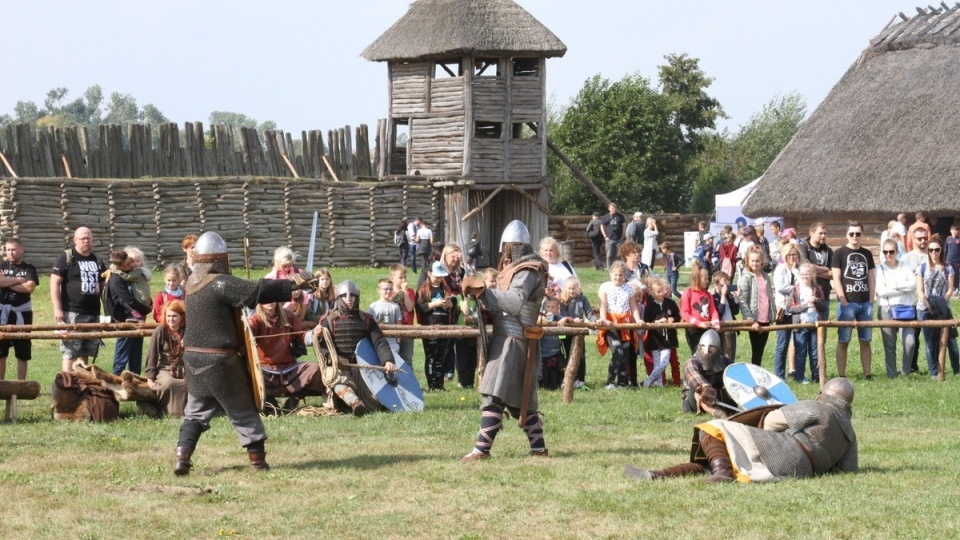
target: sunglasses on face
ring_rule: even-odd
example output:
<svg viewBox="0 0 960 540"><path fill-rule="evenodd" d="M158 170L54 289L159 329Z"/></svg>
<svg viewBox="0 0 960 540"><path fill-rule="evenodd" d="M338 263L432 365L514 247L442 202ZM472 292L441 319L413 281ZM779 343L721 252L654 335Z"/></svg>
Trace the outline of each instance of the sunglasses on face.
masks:
<svg viewBox="0 0 960 540"><path fill-rule="evenodd" d="M881 252L885 255L891 255L896 253L896 250L884 250Z"/></svg>
<svg viewBox="0 0 960 540"><path fill-rule="evenodd" d="M941 252L941 248L930 248L929 251L933 253L937 253Z"/></svg>
<svg viewBox="0 0 960 540"><path fill-rule="evenodd" d="M929 239L926 237L914 237L914 240L920 242L925 242Z"/></svg>
<svg viewBox="0 0 960 540"><path fill-rule="evenodd" d="M848 237L860 237L862 236L862 232L849 232L847 233Z"/></svg>

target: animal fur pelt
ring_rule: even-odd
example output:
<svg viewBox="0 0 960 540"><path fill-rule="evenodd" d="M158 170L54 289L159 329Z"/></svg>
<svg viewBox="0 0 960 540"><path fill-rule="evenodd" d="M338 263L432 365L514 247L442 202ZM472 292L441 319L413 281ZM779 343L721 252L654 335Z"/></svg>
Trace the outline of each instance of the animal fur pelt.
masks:
<svg viewBox="0 0 960 540"><path fill-rule="evenodd" d="M116 402L125 401L136 401L145 405L158 403L158 395L147 386L146 379L126 370L119 377L94 365L87 365L81 361L76 361L71 372L62 372L57 375L52 391L53 397L52 407L54 420L84 421L89 420L105 420L97 417L99 411L92 411L88 401L92 398ZM152 409L148 405L147 410Z"/></svg>

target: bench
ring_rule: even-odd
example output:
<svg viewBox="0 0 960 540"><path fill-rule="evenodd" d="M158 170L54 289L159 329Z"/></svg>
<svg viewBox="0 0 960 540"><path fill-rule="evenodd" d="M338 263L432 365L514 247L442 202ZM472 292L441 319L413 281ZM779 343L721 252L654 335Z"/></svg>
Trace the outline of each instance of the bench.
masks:
<svg viewBox="0 0 960 540"><path fill-rule="evenodd" d="M17 399L23 399L32 400L38 398L40 391L40 384L36 381L0 381L0 400L5 400L4 417L4 421L9 421L16 423L18 415Z"/></svg>

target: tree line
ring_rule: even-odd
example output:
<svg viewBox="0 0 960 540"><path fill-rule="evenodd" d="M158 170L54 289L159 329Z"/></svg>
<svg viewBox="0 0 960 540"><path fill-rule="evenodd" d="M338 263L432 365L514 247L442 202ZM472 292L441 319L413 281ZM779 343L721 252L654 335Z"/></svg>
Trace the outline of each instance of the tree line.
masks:
<svg viewBox="0 0 960 540"><path fill-rule="evenodd" d="M626 211L710 213L714 208L714 195L731 191L759 177L797 131L806 113L806 106L802 97L796 94L775 97L736 132L716 131L716 121L727 116L718 100L706 93L713 80L700 69L698 60L682 54L665 56L666 64L659 66L657 86L637 72L614 82L597 75L589 79L565 108L551 104L548 114L548 132L552 140L610 198ZM556 180L550 209L554 214L580 215L603 209L599 200L587 190L556 156L550 154L548 164L550 173Z"/></svg>

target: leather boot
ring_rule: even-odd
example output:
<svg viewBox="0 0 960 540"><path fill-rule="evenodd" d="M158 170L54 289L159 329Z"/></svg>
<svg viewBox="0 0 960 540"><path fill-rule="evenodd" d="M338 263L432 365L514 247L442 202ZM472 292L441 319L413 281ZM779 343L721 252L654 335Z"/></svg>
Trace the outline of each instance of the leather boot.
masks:
<svg viewBox="0 0 960 540"><path fill-rule="evenodd" d="M734 480L732 465L724 442L701 431L700 438L700 444L709 461L709 466L711 474L706 481L711 483L728 482Z"/></svg>
<svg viewBox="0 0 960 540"><path fill-rule="evenodd" d="M192 467L191 457L194 450L193 448L185 447L177 447L175 453L174 475L179 476L184 476L189 474Z"/></svg>
<svg viewBox="0 0 960 540"><path fill-rule="evenodd" d="M270 467L265 458L267 453L264 451L259 452L248 452L249 461L253 469L260 471L268 471Z"/></svg>
<svg viewBox="0 0 960 540"><path fill-rule="evenodd" d="M654 480L660 480L671 477L677 477L698 474L703 474L706 472L704 467L697 463L684 463L663 469L654 471L627 465L624 472L625 477L630 478L649 481Z"/></svg>

